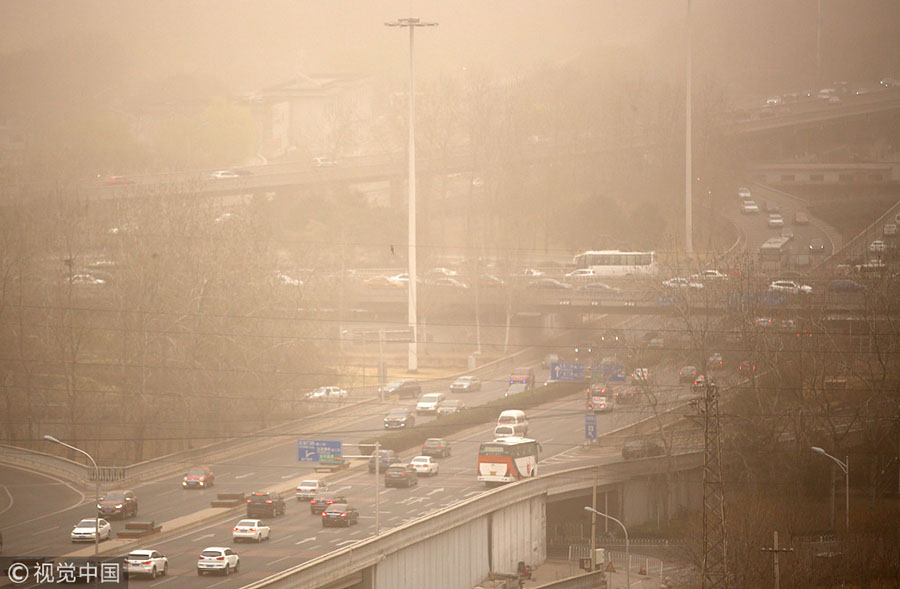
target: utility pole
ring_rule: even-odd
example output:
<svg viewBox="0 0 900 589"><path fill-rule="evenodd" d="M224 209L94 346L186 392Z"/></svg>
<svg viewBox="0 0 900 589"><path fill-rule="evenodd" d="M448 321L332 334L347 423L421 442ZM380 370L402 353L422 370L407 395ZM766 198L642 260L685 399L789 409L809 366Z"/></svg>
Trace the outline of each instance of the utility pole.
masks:
<svg viewBox="0 0 900 589"><path fill-rule="evenodd" d="M727 552L724 489L721 461L720 421L718 407L718 387L708 381L700 407L704 424L704 464L702 488L703 492L702 536L702 568L701 572L703 589L730 586L727 565Z"/></svg>
<svg viewBox="0 0 900 589"><path fill-rule="evenodd" d="M783 552L786 553L792 553L794 552L793 548L779 548L778 539L778 531L773 531L773 548L768 548L764 547L760 550L764 552L769 552L773 554L774 578L775 580L774 589L780 589L779 554Z"/></svg>
<svg viewBox="0 0 900 589"><path fill-rule="evenodd" d="M693 256L692 222L692 183L693 179L692 164L692 35L691 0L687 0L686 29L686 97L685 116L686 120L685 127L685 253L688 258Z"/></svg>
<svg viewBox="0 0 900 589"><path fill-rule="evenodd" d="M437 22L424 22L417 18L401 18L396 21L383 23L389 27L404 27L409 29L409 107L408 172L408 207L409 211L408 228L408 272L409 276L408 289L408 321L413 336L408 349L408 372L417 372L417 343L418 339L417 326L417 271L416 258L417 254L416 237L416 166L415 143L415 89L414 66L414 30L418 27L427 27L438 26Z"/></svg>

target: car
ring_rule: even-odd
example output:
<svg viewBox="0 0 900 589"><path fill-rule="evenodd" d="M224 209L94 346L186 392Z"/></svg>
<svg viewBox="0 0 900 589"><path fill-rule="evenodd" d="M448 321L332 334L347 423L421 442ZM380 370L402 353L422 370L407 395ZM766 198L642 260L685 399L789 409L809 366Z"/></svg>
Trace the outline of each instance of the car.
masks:
<svg viewBox="0 0 900 589"><path fill-rule="evenodd" d="M599 282L592 282L579 286L578 290L595 295L609 295L613 296L621 294L621 289L607 285L607 284Z"/></svg>
<svg viewBox="0 0 900 589"><path fill-rule="evenodd" d="M240 561L239 557L232 549L224 547L207 547L201 553L197 563L197 575L201 576L207 573L221 573L226 576L230 575L232 572L239 573Z"/></svg>
<svg viewBox="0 0 900 589"><path fill-rule="evenodd" d="M417 472L410 464L398 462L389 466L384 473L384 483L385 487L396 487L401 486L410 487L418 484L417 476Z"/></svg>
<svg viewBox="0 0 900 589"><path fill-rule="evenodd" d="M463 402L458 400L445 400L438 405L436 413L439 416L449 415L463 412L466 408Z"/></svg>
<svg viewBox="0 0 900 589"><path fill-rule="evenodd" d="M782 101L781 97L777 96L771 96L773 97L768 97L766 100L766 105L768 106L772 106L779 105L783 102Z"/></svg>
<svg viewBox="0 0 900 589"><path fill-rule="evenodd" d="M712 385L712 382L708 380L706 376L700 373L691 384L691 391L695 393L700 393L705 391L708 385Z"/></svg>
<svg viewBox="0 0 900 589"><path fill-rule="evenodd" d="M810 221L809 217L807 213L803 211L796 211L793 216L793 223L796 225L808 225Z"/></svg>
<svg viewBox="0 0 900 589"><path fill-rule="evenodd" d="M883 236L888 237L896 236L898 233L898 225L894 223L888 223L883 226Z"/></svg>
<svg viewBox="0 0 900 589"><path fill-rule="evenodd" d="M106 281L91 274L83 273L72 274L69 280L70 283L76 285L96 286L100 286L106 283Z"/></svg>
<svg viewBox="0 0 900 589"><path fill-rule="evenodd" d="M348 397L348 393L347 391L336 386L325 386L316 388L313 392L307 393L306 398L316 400L343 399Z"/></svg>
<svg viewBox="0 0 900 589"><path fill-rule="evenodd" d="M219 170L211 173L211 178L218 179L230 179L239 178L240 176L239 174L231 170Z"/></svg>
<svg viewBox="0 0 900 589"><path fill-rule="evenodd" d="M111 175L104 178L103 183L107 185L130 185L136 183L133 179L127 176L121 175Z"/></svg>
<svg viewBox="0 0 900 589"><path fill-rule="evenodd" d="M625 345L625 334L623 330L619 329L614 329L610 328L603 331L600 335L600 346L615 347Z"/></svg>
<svg viewBox="0 0 900 589"><path fill-rule="evenodd" d="M650 339L647 344L648 348L655 349L663 349L665 346L665 341L663 337L659 336L660 337L655 337Z"/></svg>
<svg viewBox="0 0 900 589"><path fill-rule="evenodd" d="M396 408L389 411L387 415L384 418L383 423L385 429L408 429L415 426L415 416L411 410L407 408Z"/></svg>
<svg viewBox="0 0 900 589"><path fill-rule="evenodd" d="M303 286L303 281L299 279L296 279L284 273L280 272L276 272L272 275L272 279L276 284L286 286L294 286L296 287Z"/></svg>
<svg viewBox="0 0 900 589"><path fill-rule="evenodd" d="M519 394L527 391L530 388L524 383L518 382L514 382L509 385L506 392L504 393L504 397L510 397L508 396Z"/></svg>
<svg viewBox="0 0 900 589"><path fill-rule="evenodd" d="M591 342L582 342L574 346L574 359L577 361L595 358L595 350L596 346Z"/></svg>
<svg viewBox="0 0 900 589"><path fill-rule="evenodd" d="M160 575L165 576L168 572L168 558L155 549L137 549L130 552L124 559L124 572L130 576L145 575L153 579Z"/></svg>
<svg viewBox="0 0 900 589"><path fill-rule="evenodd" d="M526 268L521 272L521 276L529 277L533 278L543 276L543 272L539 270L531 268Z"/></svg>
<svg viewBox="0 0 900 589"><path fill-rule="evenodd" d="M346 503L337 503L329 506L322 512L322 527L343 526L348 528L352 525L359 523L359 513L357 509Z"/></svg>
<svg viewBox="0 0 900 589"><path fill-rule="evenodd" d="M592 269L588 268L580 268L582 269L577 269L565 274L565 278L571 280L589 280L596 277L597 275Z"/></svg>
<svg viewBox="0 0 900 589"><path fill-rule="evenodd" d="M657 444L655 441L643 440L634 440L626 442L622 450L623 459L628 460L632 459L659 456L664 454L664 449Z"/></svg>
<svg viewBox="0 0 900 589"><path fill-rule="evenodd" d="M389 382L378 390L383 395L395 395L399 398L418 398L421 394L421 387L417 381L412 379L397 379Z"/></svg>
<svg viewBox="0 0 900 589"><path fill-rule="evenodd" d="M704 288L704 283L693 281L687 278L675 277L662 282L662 285L667 288L679 288L702 289Z"/></svg>
<svg viewBox="0 0 900 589"><path fill-rule="evenodd" d="M328 483L325 481L317 479L307 479L302 481L295 489L295 496L298 501L309 501L317 495L328 490Z"/></svg>
<svg viewBox="0 0 900 589"><path fill-rule="evenodd" d="M827 290L834 292L860 292L866 290L865 286L849 279L836 279L830 281L827 286Z"/></svg>
<svg viewBox="0 0 900 589"><path fill-rule="evenodd" d="M450 287L460 289L469 289L468 285L457 279L452 277L437 277L429 280L428 284L432 286L445 287Z"/></svg>
<svg viewBox="0 0 900 589"><path fill-rule="evenodd" d="M417 414L436 414L438 405L445 400L445 393L424 393L421 397L416 406L415 410Z"/></svg>
<svg viewBox="0 0 900 589"><path fill-rule="evenodd" d="M107 540L111 538L111 526L108 521L102 518L97 519L93 518L86 518L75 524L70 534L71 542L95 542L98 536L96 531L99 523L99 541Z"/></svg>
<svg viewBox="0 0 900 589"><path fill-rule="evenodd" d="M828 97L827 102L830 104L837 104L842 102L841 98L838 96L832 96Z"/></svg>
<svg viewBox="0 0 900 589"><path fill-rule="evenodd" d="M738 365L737 370L741 373L748 373L755 372L757 368L755 363L749 360L742 360Z"/></svg>
<svg viewBox="0 0 900 589"><path fill-rule="evenodd" d="M426 474L430 476L434 476L438 474L439 470L439 465L437 461L430 456L424 455L413 457L409 464L415 470L417 474L422 475Z"/></svg>
<svg viewBox="0 0 900 589"><path fill-rule="evenodd" d="M692 383L696 377L698 373L696 367L692 365L686 365L681 368L679 372L679 384Z"/></svg>
<svg viewBox="0 0 900 589"><path fill-rule="evenodd" d="M781 237L791 240L794 239L795 235L794 231L792 229L788 228L783 228L781 232Z"/></svg>
<svg viewBox="0 0 900 589"><path fill-rule="evenodd" d="M559 355L554 353L546 354L542 360L541 364L543 368L550 368L552 364L559 362Z"/></svg>
<svg viewBox="0 0 900 589"><path fill-rule="evenodd" d="M130 490L116 490L108 492L101 498L97 504L98 515L103 518L117 516L123 519L136 516L138 513L138 500L134 492Z"/></svg>
<svg viewBox="0 0 900 589"><path fill-rule="evenodd" d="M466 392L481 391L481 381L477 378L473 376L461 376L452 382L449 387L451 392Z"/></svg>
<svg viewBox="0 0 900 589"><path fill-rule="evenodd" d="M780 211L779 207L777 203L773 201L766 201L765 205L765 209L767 213L773 214L775 213L779 213Z"/></svg>
<svg viewBox="0 0 900 589"><path fill-rule="evenodd" d="M183 477L182 484L182 489L202 489L214 486L215 476L212 470L207 467L191 467Z"/></svg>
<svg viewBox="0 0 900 589"><path fill-rule="evenodd" d="M750 189L747 187L742 186L737 188L737 193L740 199L751 199L752 197Z"/></svg>
<svg viewBox="0 0 900 589"><path fill-rule="evenodd" d="M707 359L707 369L716 369L724 367L725 363L724 359L721 353L717 352L713 352Z"/></svg>
<svg viewBox="0 0 900 589"><path fill-rule="evenodd" d="M378 452L378 470L383 473L393 464L399 462L399 458L394 450L386 449L380 449ZM374 453L370 457L368 463L368 472L371 474L376 472L376 457Z"/></svg>
<svg viewBox="0 0 900 589"><path fill-rule="evenodd" d="M750 200L745 200L741 205L741 214L755 214L759 212L759 207L754 201Z"/></svg>
<svg viewBox="0 0 900 589"><path fill-rule="evenodd" d="M810 253L821 253L825 251L824 241L820 238L811 239L809 244L808 249Z"/></svg>
<svg viewBox="0 0 900 589"><path fill-rule="evenodd" d="M631 380L633 384L648 384L652 382L652 376L649 369L645 367L639 367L634 369L631 375Z"/></svg>
<svg viewBox="0 0 900 589"><path fill-rule="evenodd" d="M319 156L313 158L312 162L314 167L320 168L321 167L332 167L337 166L337 161L333 159L323 156Z"/></svg>
<svg viewBox="0 0 900 589"><path fill-rule="evenodd" d="M253 492L246 498L246 513L248 518L268 516L272 517L285 514L286 508L284 500L279 493L273 492Z"/></svg>
<svg viewBox="0 0 900 589"><path fill-rule="evenodd" d="M450 277L457 277L458 273L451 269L444 267L436 267L430 269L425 273L427 277L431 278Z"/></svg>
<svg viewBox="0 0 900 589"><path fill-rule="evenodd" d="M609 387L612 392L614 398L617 403L627 403L636 401L638 398L638 389L634 386L626 386L621 384L613 387Z"/></svg>
<svg viewBox="0 0 900 589"><path fill-rule="evenodd" d="M871 252L875 253L880 252L884 252L886 249L886 243L882 240L874 240L869 244L868 249Z"/></svg>
<svg viewBox="0 0 900 589"><path fill-rule="evenodd" d="M717 280L728 280L728 275L724 273L714 269L708 269L702 271L698 274L692 275L691 278L693 280L712 281Z"/></svg>
<svg viewBox="0 0 900 589"><path fill-rule="evenodd" d="M780 228L784 226L784 222L782 217L780 214L774 213L769 215L767 223L769 228Z"/></svg>
<svg viewBox="0 0 900 589"><path fill-rule="evenodd" d="M528 288L540 290L569 290L573 288L572 285L568 284L552 278L548 278L541 278L531 281L527 284Z"/></svg>
<svg viewBox="0 0 900 589"><path fill-rule="evenodd" d="M766 328L774 326L774 320L770 317L763 316L759 316L754 318L753 322L755 327L762 328Z"/></svg>
<svg viewBox="0 0 900 589"><path fill-rule="evenodd" d="M240 541L251 540L258 543L264 540L270 540L270 527L258 519L242 519L234 526L232 534L232 540L235 544Z"/></svg>
<svg viewBox="0 0 900 589"><path fill-rule="evenodd" d="M451 455L451 445L447 440L439 438L430 438L425 440L421 448L420 453L422 455L436 457L447 457Z"/></svg>
<svg viewBox="0 0 900 589"><path fill-rule="evenodd" d="M588 396L588 400L586 404L586 409L595 413L600 413L612 411L613 407L612 401L613 397L607 395L609 390L606 386L599 384L594 384L589 389Z"/></svg>
<svg viewBox="0 0 900 589"><path fill-rule="evenodd" d="M335 504L344 504L348 503L347 498L342 495L328 493L318 494L318 495L311 499L309 503L310 507L310 513L314 515L318 515L325 511L328 506Z"/></svg>
<svg viewBox="0 0 900 589"><path fill-rule="evenodd" d="M782 280L777 280L770 283L768 290L771 292L784 292L792 294L810 294L813 292L813 288L808 285L802 285L794 281Z"/></svg>
<svg viewBox="0 0 900 589"><path fill-rule="evenodd" d="M486 287L501 287L506 285L505 281L498 277L493 275L483 274L479 276L477 283L479 286Z"/></svg>
<svg viewBox="0 0 900 589"><path fill-rule="evenodd" d="M405 285L387 276L375 276L366 279L363 281L363 285L369 287L396 287Z"/></svg>

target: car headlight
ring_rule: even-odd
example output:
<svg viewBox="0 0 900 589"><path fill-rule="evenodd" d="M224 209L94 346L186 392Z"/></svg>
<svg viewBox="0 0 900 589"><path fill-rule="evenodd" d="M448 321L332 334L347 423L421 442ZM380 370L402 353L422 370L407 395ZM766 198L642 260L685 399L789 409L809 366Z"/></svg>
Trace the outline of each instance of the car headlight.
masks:
<svg viewBox="0 0 900 589"><path fill-rule="evenodd" d="M97 509L101 509L102 507L98 502L97 507Z"/></svg>
<svg viewBox="0 0 900 589"><path fill-rule="evenodd" d="M123 506L123 504L118 504L114 507L117 509L121 509Z"/></svg>

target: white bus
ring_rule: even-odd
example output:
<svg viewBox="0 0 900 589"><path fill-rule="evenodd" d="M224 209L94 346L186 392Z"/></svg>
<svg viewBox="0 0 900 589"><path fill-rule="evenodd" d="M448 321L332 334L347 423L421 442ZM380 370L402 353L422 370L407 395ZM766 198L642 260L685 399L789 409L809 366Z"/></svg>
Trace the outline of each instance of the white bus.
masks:
<svg viewBox="0 0 900 589"><path fill-rule="evenodd" d="M536 440L520 437L505 437L496 439L492 442L483 442L480 447L477 462L478 473L477 480L486 484L515 482L523 478L537 476L538 460L540 445Z"/></svg>
<svg viewBox="0 0 900 589"><path fill-rule="evenodd" d="M609 250L600 250L598 251L588 251L574 256L574 263L577 269L591 269L596 276L621 276L644 275L658 275L658 263L656 254L653 250L648 252Z"/></svg>

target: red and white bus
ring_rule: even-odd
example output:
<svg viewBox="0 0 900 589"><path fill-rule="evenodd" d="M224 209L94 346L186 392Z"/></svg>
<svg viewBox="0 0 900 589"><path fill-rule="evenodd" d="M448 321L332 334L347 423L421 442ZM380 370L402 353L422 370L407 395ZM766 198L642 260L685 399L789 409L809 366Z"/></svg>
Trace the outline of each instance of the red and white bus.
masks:
<svg viewBox="0 0 900 589"><path fill-rule="evenodd" d="M540 444L536 440L520 437L504 437L496 439L492 442L485 442L481 444L478 456L478 473L477 480L488 484L514 482L524 478L536 476L538 467L538 458L541 448Z"/></svg>

